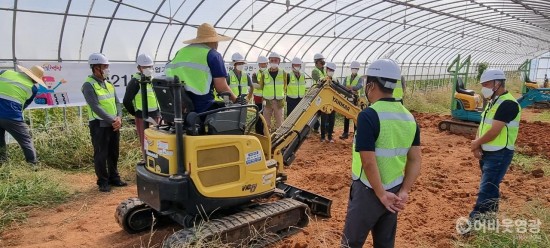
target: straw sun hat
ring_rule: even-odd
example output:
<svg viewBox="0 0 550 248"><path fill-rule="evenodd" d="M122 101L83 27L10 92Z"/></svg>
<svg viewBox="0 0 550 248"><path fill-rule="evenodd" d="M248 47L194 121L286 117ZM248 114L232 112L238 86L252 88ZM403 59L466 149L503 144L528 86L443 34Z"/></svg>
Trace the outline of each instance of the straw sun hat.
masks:
<svg viewBox="0 0 550 248"><path fill-rule="evenodd" d="M32 66L30 70L22 66L18 65L17 64L17 68L22 72L31 78L32 78L32 80L44 86L45 86L43 81L42 79L44 75L44 71L42 67L40 66Z"/></svg>
<svg viewBox="0 0 550 248"><path fill-rule="evenodd" d="M216 31L213 26L207 23L203 23L198 27L197 32L197 36L195 39L187 40L182 43L186 44L207 43L211 42L228 41L232 39L231 37L226 36L222 35L218 35Z"/></svg>

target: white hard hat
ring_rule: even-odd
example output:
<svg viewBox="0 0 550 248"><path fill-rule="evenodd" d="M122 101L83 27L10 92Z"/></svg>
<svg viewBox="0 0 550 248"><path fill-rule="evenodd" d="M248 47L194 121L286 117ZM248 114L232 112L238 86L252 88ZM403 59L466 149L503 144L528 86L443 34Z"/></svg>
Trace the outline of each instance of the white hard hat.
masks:
<svg viewBox="0 0 550 248"><path fill-rule="evenodd" d="M101 53L94 53L89 56L88 63L89 65L100 64L110 64L109 61L105 55Z"/></svg>
<svg viewBox="0 0 550 248"><path fill-rule="evenodd" d="M243 56L239 53L237 53L239 52L235 53L232 55L232 59L233 63L242 62L246 62L246 61Z"/></svg>
<svg viewBox="0 0 550 248"><path fill-rule="evenodd" d="M389 59L380 59L375 61L368 67L366 72L367 76L378 77L381 82L384 86L384 87L394 89L396 86L396 82L384 81L381 78L391 79L396 81L401 80L401 73L400 68L397 63Z"/></svg>
<svg viewBox="0 0 550 248"><path fill-rule="evenodd" d="M326 62L326 66L327 68L335 71L336 69L336 64L332 62L328 62L327 64Z"/></svg>
<svg viewBox="0 0 550 248"><path fill-rule="evenodd" d="M356 61L352 61L350 65L350 68L353 69L359 69L360 67L360 63Z"/></svg>
<svg viewBox="0 0 550 248"><path fill-rule="evenodd" d="M323 59L325 59L323 55L319 53L318 53L314 55L314 60Z"/></svg>
<svg viewBox="0 0 550 248"><path fill-rule="evenodd" d="M154 64L154 63L150 56L149 56L145 54L139 54L137 58L137 64L140 66L153 66Z"/></svg>
<svg viewBox="0 0 550 248"><path fill-rule="evenodd" d="M257 63L268 63L269 61L267 57L263 56L259 56L257 60Z"/></svg>
<svg viewBox="0 0 550 248"><path fill-rule="evenodd" d="M499 69L486 69L482 74L480 78L480 83L482 83L494 80L507 80L503 71Z"/></svg>
<svg viewBox="0 0 550 248"><path fill-rule="evenodd" d="M270 52L269 58L279 58L280 60L280 55L278 53L274 52L272 52L271 54Z"/></svg>
<svg viewBox="0 0 550 248"><path fill-rule="evenodd" d="M291 63L292 64L297 64L302 65L303 61L302 63L302 60L297 57L293 58L293 59Z"/></svg>

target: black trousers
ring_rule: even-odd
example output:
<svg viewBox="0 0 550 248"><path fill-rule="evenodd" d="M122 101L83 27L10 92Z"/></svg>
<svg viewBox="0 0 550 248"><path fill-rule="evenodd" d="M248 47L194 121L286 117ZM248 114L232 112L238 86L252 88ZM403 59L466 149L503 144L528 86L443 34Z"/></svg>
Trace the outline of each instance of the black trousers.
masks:
<svg viewBox="0 0 550 248"><path fill-rule="evenodd" d="M289 116L299 103L302 99L303 98L294 98L286 97L287 107L286 117L287 116Z"/></svg>
<svg viewBox="0 0 550 248"><path fill-rule="evenodd" d="M100 127L100 120L94 120L89 122L90 133L94 150L94 166L98 185L104 185L110 182L115 182L120 180L117 166L119 155L119 151L120 131L113 131L113 127Z"/></svg>
<svg viewBox="0 0 550 248"><path fill-rule="evenodd" d="M5 133L8 132L18 143L22 149L27 162L34 164L38 162L37 160L36 153L31 135L28 127L25 123L21 121L17 121L6 119L0 119L0 164L3 160L7 160L7 147L5 141Z"/></svg>
<svg viewBox="0 0 550 248"><path fill-rule="evenodd" d="M350 119L346 118L344 118L344 124L343 122L344 128L343 134L345 135L348 135L349 131L349 129ZM356 129L356 127L354 123L354 132Z"/></svg>
<svg viewBox="0 0 550 248"><path fill-rule="evenodd" d="M378 248L391 248L395 247L395 238L397 226L397 213L392 213L388 211L378 198L372 189L368 188L361 181L353 181L351 186L346 218L343 235L341 243L343 247L358 248L362 248L369 233L372 232L373 238L373 247ZM388 190L390 192L397 193L401 187L401 184Z"/></svg>
<svg viewBox="0 0 550 248"><path fill-rule="evenodd" d="M321 116L321 139L324 139L327 135L329 140L333 138L332 137L335 121L335 113L334 111L330 114L324 114L324 112Z"/></svg>
<svg viewBox="0 0 550 248"><path fill-rule="evenodd" d="M263 123L260 119L260 117L259 117L255 125L255 132L258 134L264 135L263 128L264 130L264 126ZM263 104L261 103L258 103L254 104L258 107L258 111L263 111L262 110L263 108ZM261 112L260 113L259 115L261 115Z"/></svg>

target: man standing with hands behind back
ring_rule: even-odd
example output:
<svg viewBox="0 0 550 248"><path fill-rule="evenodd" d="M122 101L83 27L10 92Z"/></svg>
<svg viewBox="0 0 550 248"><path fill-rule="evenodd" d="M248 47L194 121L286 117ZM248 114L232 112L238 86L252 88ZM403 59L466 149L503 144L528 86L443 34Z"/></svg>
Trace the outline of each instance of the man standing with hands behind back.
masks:
<svg viewBox="0 0 550 248"><path fill-rule="evenodd" d="M121 115L122 117L121 105L117 97L114 86L108 81L110 73L108 60L102 53L94 53L89 56L89 65L92 71L93 75L88 76L81 89L87 103L87 109L89 116L89 125L92 142L94 149L94 165L99 191L106 192L110 192L110 185L120 187L127 186L127 183L122 181L119 175L117 166L119 154L120 129L122 124Z"/></svg>
<svg viewBox="0 0 550 248"><path fill-rule="evenodd" d="M342 242L344 246L354 248L362 247L368 235L372 231L374 247L394 247L397 224L397 212L403 211L407 202L409 192L420 172L421 163L420 134L419 128L412 114L398 101L391 96L401 75L400 68L395 62L388 59L375 60L368 68L365 86L366 98L373 104L359 113L357 131L353 142L352 173L352 182Z"/></svg>

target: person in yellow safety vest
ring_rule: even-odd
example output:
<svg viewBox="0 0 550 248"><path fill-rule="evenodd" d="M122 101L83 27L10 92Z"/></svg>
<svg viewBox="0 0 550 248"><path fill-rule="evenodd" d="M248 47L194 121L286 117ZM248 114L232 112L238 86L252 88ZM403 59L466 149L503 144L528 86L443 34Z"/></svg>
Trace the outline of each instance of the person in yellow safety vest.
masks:
<svg viewBox="0 0 550 248"><path fill-rule="evenodd" d="M30 134L29 128L23 119L23 110L31 104L38 91L38 85L44 85L43 79L44 71L42 67L38 66L33 66L30 70L22 66L17 65L19 72L12 70L0 70L0 165L8 159L5 135L6 131L17 141L23 151L25 159L36 170L38 162L35 149L32 138Z"/></svg>
<svg viewBox="0 0 550 248"><path fill-rule="evenodd" d="M142 154L145 154L144 145L144 130L149 127L145 127L142 119L143 113L141 86L141 82L147 82L146 92L147 90L147 117L150 117L158 123L160 120L160 111L157 99L152 87L153 69L154 63L150 56L141 53L137 58L137 64L138 73L133 74L132 77L127 86L123 100L123 106L127 109L128 113L134 116L136 129L140 142Z"/></svg>
<svg viewBox="0 0 550 248"><path fill-rule="evenodd" d="M359 79L362 77L358 73L360 67L360 63L356 61L352 61L350 65L351 73L350 75L345 78L344 85L347 89L351 91L358 97L360 96L358 95L365 95L362 93L363 89L362 85ZM344 118L344 129L343 134L338 138L343 139L347 139L349 136L349 125L350 120L346 118ZM354 130L356 130L355 124L354 126Z"/></svg>
<svg viewBox="0 0 550 248"><path fill-rule="evenodd" d="M489 102L482 114L482 118L476 138L471 144L471 150L476 158L479 159L481 174L481 181L477 200L472 212L470 214L470 220L475 220L485 214L498 211L499 195L499 185L509 167L513 157L515 148L515 144L518 134L521 115L521 108L513 95L506 90L505 83L506 78L504 72L499 69L487 69L482 73L480 81L482 86L481 93Z"/></svg>
<svg viewBox="0 0 550 248"><path fill-rule="evenodd" d="M227 41L232 39L226 36L218 35L213 26L207 23L203 23L197 29L197 37L183 42L185 44L189 44L179 50L171 61L166 67L166 76L171 77L178 76L179 80L183 83L185 89L195 108L193 112L200 113L219 108L224 107L224 103L214 101L214 89L218 93L228 92L230 95L230 101L235 102L237 97L232 93L226 80L227 73L223 59L221 54L216 50L220 41Z"/></svg>
<svg viewBox="0 0 550 248"><path fill-rule="evenodd" d="M269 61L267 57L263 56L259 56L257 60L259 70L253 73L252 78L254 89L253 93L254 95L254 102L258 109L258 111L263 111L263 92L259 82L263 80L267 76L265 75L269 76L269 73L267 69ZM255 125L255 131L256 133L264 135L263 129L264 127L262 121L258 120Z"/></svg>
<svg viewBox="0 0 550 248"><path fill-rule="evenodd" d="M398 81L397 84L396 88L394 89L393 96L396 100L399 100L402 104L403 102L404 92L406 88L406 82L404 77L402 75L401 80Z"/></svg>
<svg viewBox="0 0 550 248"><path fill-rule="evenodd" d="M330 143L334 143L333 136L333 132L335 121L335 111L334 111L329 114L323 113L321 113L320 140L320 142L324 142L326 141ZM336 68L336 64L331 62L327 62L329 63L326 63L326 78L333 81L333 82L338 84L339 83L335 76L334 75ZM329 140L325 140L325 137L329 138L327 139Z"/></svg>
<svg viewBox="0 0 550 248"><path fill-rule="evenodd" d="M291 114L295 108L305 95L306 91L305 75L301 72L302 66L302 62L299 58L295 57L292 61L292 72L288 74L287 83L288 81L287 90L287 95L286 99L287 107L287 117Z"/></svg>
<svg viewBox="0 0 550 248"><path fill-rule="evenodd" d="M313 81L312 85L317 83L320 79L325 78L326 76L324 68L325 64L325 59L323 55L319 53L318 53L314 55L314 59L315 67L312 71L312 72L311 76ZM320 122L318 118L314 124L313 129L314 133L319 133Z"/></svg>
<svg viewBox="0 0 550 248"><path fill-rule="evenodd" d="M97 184L100 192L110 192L110 185L118 187L127 186L127 182L121 181L117 166L119 154L120 129L122 125L122 107L117 97L114 85L109 82L110 71L109 70L109 61L106 56L100 53L94 53L89 56L88 62L93 74L87 77L81 88L83 94L87 104L87 109L89 117L89 125L92 143L94 150L94 166L97 179Z"/></svg>
<svg viewBox="0 0 550 248"><path fill-rule="evenodd" d="M386 59L381 59L373 62L367 69L366 73L365 94L372 105L359 113L357 130L353 141L352 170L352 181L345 224L341 242L343 246L354 248L362 247L368 235L372 230L374 247L395 247L395 238L397 226L397 213L403 211L408 199L409 192L420 173L421 162L420 135L419 127L411 113L398 101L391 97L401 73L399 66L390 60Z"/></svg>
<svg viewBox="0 0 550 248"><path fill-rule="evenodd" d="M259 83L262 89L264 103L263 114L270 131L275 130L281 126L284 118L284 107L285 103L284 101L287 84L287 73L282 68L278 68L281 60L279 54L272 52L269 56L270 67L267 74L266 74L261 78ZM273 114L275 121L275 126L271 125L271 118Z"/></svg>
<svg viewBox="0 0 550 248"><path fill-rule="evenodd" d="M241 104L245 105L252 99L253 93L253 82L250 77L248 73L243 71L246 61L243 56L239 53L234 53L232 56L233 66L233 70L230 70L227 78L226 79L232 91L237 97Z"/></svg>

